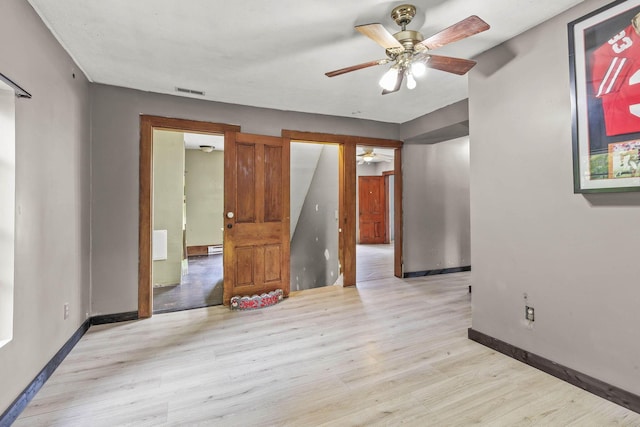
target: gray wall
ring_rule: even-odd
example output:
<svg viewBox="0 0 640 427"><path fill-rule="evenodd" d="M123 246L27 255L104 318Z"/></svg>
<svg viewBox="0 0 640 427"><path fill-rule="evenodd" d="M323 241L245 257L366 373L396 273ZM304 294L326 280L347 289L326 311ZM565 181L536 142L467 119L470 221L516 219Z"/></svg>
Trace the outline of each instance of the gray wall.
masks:
<svg viewBox="0 0 640 427"><path fill-rule="evenodd" d="M89 92L87 80L25 0L3 0L0 22L0 55L3 59L0 66L0 72L12 78L32 94L34 99L16 100L16 190L14 323L13 340L0 349L0 413L11 403L86 319L89 309L89 215L90 173ZM70 307L69 319L64 320L63 308L66 302Z"/></svg>
<svg viewBox="0 0 640 427"><path fill-rule="evenodd" d="M640 193L585 195L573 194L572 147L567 23L608 3L604 0L587 2L478 57L479 66L470 74L471 202L473 309L473 328L477 330L640 395L640 342L638 328L640 324L638 266ZM537 312L533 326L524 321L524 293Z"/></svg>
<svg viewBox="0 0 640 427"><path fill-rule="evenodd" d="M470 250L469 137L463 137L454 140L427 145L423 144L406 144L403 149L404 190L404 235L408 237L405 241L404 272L413 272L465 266L470 265Z"/></svg>
<svg viewBox="0 0 640 427"><path fill-rule="evenodd" d="M282 129L288 129L395 139L399 137L399 125L354 119L247 107L151 93L96 84L91 86L92 112L92 219L92 315L133 311L137 309L138 233L138 202L139 114L147 114L241 125L243 132L280 136Z"/></svg>
<svg viewBox="0 0 640 427"><path fill-rule="evenodd" d="M338 236L338 221L336 217L339 196L338 181L339 176L338 163L338 145L322 145L322 150L312 179L301 210L296 229L291 242L291 290L299 290L325 286L334 284L339 277Z"/></svg>
<svg viewBox="0 0 640 427"><path fill-rule="evenodd" d="M469 135L468 110L468 100L465 99L449 105L438 110L402 124L400 137L406 143L423 143L430 144L455 139Z"/></svg>

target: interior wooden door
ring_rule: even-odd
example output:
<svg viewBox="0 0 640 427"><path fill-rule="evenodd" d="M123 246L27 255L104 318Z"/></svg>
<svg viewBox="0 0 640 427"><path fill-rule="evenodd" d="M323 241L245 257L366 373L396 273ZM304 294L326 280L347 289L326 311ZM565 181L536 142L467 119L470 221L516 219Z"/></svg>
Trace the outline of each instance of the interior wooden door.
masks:
<svg viewBox="0 0 640 427"><path fill-rule="evenodd" d="M381 244L387 241L386 205L385 184L385 176L359 176L358 182L359 222L359 239L361 244Z"/></svg>
<svg viewBox="0 0 640 427"><path fill-rule="evenodd" d="M290 210L289 205L289 148L288 139L259 135L232 132L225 138L225 220L223 260L224 266L224 283L223 302L227 306L233 296L250 296L278 289L282 289L286 297L289 293L290 284L289 255Z"/></svg>

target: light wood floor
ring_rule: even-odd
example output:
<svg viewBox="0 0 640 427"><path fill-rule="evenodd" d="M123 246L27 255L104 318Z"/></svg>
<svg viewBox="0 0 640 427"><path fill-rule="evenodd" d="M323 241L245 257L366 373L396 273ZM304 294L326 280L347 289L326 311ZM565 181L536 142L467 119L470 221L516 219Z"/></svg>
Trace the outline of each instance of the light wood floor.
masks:
<svg viewBox="0 0 640 427"><path fill-rule="evenodd" d="M393 276L394 262L394 244L382 244L364 245L358 244L356 247L356 283L359 283L376 279L386 278Z"/></svg>
<svg viewBox="0 0 640 427"><path fill-rule="evenodd" d="M406 425L427 426L462 426L471 424L493 426L573 426L640 425L640 416L467 339L467 329L470 325L469 272L409 279L386 278L361 282L357 288L327 287L297 292L278 305L256 311L234 312L220 306L157 315L148 320L92 327L19 418L14 426L187 426L194 425L239 426L289 425L294 426Z"/></svg>

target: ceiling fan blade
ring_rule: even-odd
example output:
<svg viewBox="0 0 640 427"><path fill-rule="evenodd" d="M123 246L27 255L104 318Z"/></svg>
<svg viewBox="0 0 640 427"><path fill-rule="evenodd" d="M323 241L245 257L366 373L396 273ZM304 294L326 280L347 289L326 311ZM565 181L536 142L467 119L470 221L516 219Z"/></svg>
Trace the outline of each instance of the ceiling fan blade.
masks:
<svg viewBox="0 0 640 427"><path fill-rule="evenodd" d="M477 16L473 15L429 37L418 44L430 49L435 49L473 35L485 31L489 29L490 27L487 23Z"/></svg>
<svg viewBox="0 0 640 427"><path fill-rule="evenodd" d="M368 24L357 26L354 28L362 34L368 37L381 46L386 49L398 48L403 50L403 47L384 26L378 23L371 23L373 24Z"/></svg>
<svg viewBox="0 0 640 427"><path fill-rule="evenodd" d="M428 60L424 63L427 67L459 75L463 75L476 65L476 61L466 59L435 55L429 55L427 55Z"/></svg>
<svg viewBox="0 0 640 427"><path fill-rule="evenodd" d="M382 59L359 64L332 71L325 73L325 75L329 77L333 77L354 71L374 66L378 65L382 65L391 61L388 59Z"/></svg>
<svg viewBox="0 0 640 427"><path fill-rule="evenodd" d="M398 71L395 87L391 90L386 90L385 88L382 92L382 95L385 95L391 93L397 92L401 87L404 75L404 70L400 69Z"/></svg>

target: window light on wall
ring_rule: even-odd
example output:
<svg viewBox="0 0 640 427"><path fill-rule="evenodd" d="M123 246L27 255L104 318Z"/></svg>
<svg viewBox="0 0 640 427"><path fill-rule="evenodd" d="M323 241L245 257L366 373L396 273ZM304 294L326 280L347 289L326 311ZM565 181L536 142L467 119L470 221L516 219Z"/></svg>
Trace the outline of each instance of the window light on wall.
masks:
<svg viewBox="0 0 640 427"><path fill-rule="evenodd" d="M13 334L14 294L14 252L15 230L15 103L17 98L31 98L31 95L4 75L0 73L0 347L11 341Z"/></svg>

